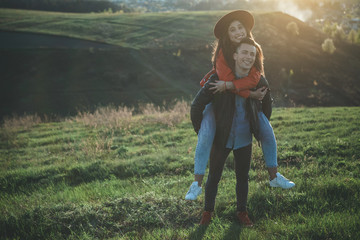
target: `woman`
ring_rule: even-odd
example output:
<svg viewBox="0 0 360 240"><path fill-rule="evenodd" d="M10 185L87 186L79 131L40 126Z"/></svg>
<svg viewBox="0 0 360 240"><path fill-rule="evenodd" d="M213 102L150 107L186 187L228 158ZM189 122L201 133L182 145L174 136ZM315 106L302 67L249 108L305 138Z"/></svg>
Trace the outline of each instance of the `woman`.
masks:
<svg viewBox="0 0 360 240"><path fill-rule="evenodd" d="M220 19L215 26L214 31L214 35L218 40L213 55L213 61L214 69L207 74L201 82L202 87L211 75L216 73L221 80L210 84L214 86L209 89L214 91L214 93L230 90L244 98L249 97L260 100L265 96L266 92L265 87L256 91L250 91L251 88L255 88L259 81L261 73L254 67L250 69L249 74L245 77L240 79L236 78L231 68L229 67L226 59L231 59L232 51L232 47L240 42L243 38L248 37L252 38L251 30L254 25L254 18L248 11L238 10L227 14ZM215 121L212 104L208 104L203 113L203 119L197 122L198 127L194 130L198 133L198 141L195 153L194 166L194 181L191 186L185 197L186 200L196 200L202 191L201 187L215 133ZM273 132L271 126L263 131L264 138L269 140L266 142L262 142L262 148L270 177L270 186L275 187L290 188L296 185L277 172L277 158L275 150L275 154L269 155L274 152L267 150L276 147L276 142L272 138Z"/></svg>

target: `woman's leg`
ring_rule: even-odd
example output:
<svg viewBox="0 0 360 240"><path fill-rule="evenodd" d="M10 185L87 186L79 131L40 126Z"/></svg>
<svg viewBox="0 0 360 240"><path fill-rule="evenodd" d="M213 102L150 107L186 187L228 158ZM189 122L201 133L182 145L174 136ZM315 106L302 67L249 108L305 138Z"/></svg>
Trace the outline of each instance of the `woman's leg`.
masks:
<svg viewBox="0 0 360 240"><path fill-rule="evenodd" d="M258 112L259 120L259 135L261 143L263 153L266 165L270 176L270 180L274 179L276 176L278 163L277 165L277 145L275 137L272 126L268 120L262 112Z"/></svg>
<svg viewBox="0 0 360 240"><path fill-rule="evenodd" d="M201 186L210 154L215 134L216 129L215 116L213 110L212 104L210 102L205 108L203 112L203 117L198 135L198 140L195 152L194 163L194 181L191 185L185 197L186 200L196 200L199 194L201 194L202 190Z"/></svg>
<svg viewBox="0 0 360 240"><path fill-rule="evenodd" d="M214 145L211 152L210 161L209 172L206 184L205 191L205 211L212 212L214 211L215 201L216 196L219 182L221 177L225 161L231 150L232 149L218 147Z"/></svg>
<svg viewBox="0 0 360 240"><path fill-rule="evenodd" d="M259 133L263 153L266 165L267 166L270 178L270 186L275 187L279 187L287 189L296 186L293 182L287 179L279 173L278 174L277 167L278 166L277 159L277 145L273 129L270 123L263 113L259 112L258 114L259 118L259 125L260 135Z"/></svg>
<svg viewBox="0 0 360 240"><path fill-rule="evenodd" d="M194 163L194 167L195 181L198 181L199 186L201 186L202 180L205 173L206 168L210 154L214 138L216 129L215 116L213 110L212 104L210 102L206 107L203 113L203 118L200 129L198 135L198 140L195 152Z"/></svg>
<svg viewBox="0 0 360 240"><path fill-rule="evenodd" d="M235 169L236 175L236 184L237 206L237 211L243 212L246 211L247 200L248 192L248 182L249 176L250 164L252 149L252 144L248 145L248 146L234 150L233 152L234 156Z"/></svg>

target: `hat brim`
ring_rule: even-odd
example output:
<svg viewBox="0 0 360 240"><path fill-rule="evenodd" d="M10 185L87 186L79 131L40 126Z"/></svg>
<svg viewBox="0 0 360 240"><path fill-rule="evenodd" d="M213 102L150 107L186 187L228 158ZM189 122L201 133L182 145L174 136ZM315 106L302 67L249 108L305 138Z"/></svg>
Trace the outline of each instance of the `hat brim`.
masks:
<svg viewBox="0 0 360 240"><path fill-rule="evenodd" d="M235 10L221 17L215 25L214 30L214 34L217 39L220 39L227 31L227 29L231 21L235 20L239 20L244 26L248 31L251 31L254 25L254 19L253 15L249 12L244 10Z"/></svg>

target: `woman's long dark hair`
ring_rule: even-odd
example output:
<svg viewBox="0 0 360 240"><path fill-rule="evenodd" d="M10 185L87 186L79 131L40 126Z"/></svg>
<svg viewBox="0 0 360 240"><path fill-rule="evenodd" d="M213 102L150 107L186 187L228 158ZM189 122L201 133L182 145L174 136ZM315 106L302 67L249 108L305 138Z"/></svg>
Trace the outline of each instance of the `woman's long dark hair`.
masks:
<svg viewBox="0 0 360 240"><path fill-rule="evenodd" d="M228 31L226 30L221 38L215 41L213 45L212 63L213 63L214 68L216 68L216 60L219 53L220 49L222 49L224 57L229 67L230 66L229 61L230 60L231 61L234 51L234 46L239 44L235 44L229 38ZM246 30L247 34L247 38L254 39L252 34L247 28ZM233 18L235 19L230 20L228 25L227 28L229 28L229 25L234 21L239 19Z"/></svg>

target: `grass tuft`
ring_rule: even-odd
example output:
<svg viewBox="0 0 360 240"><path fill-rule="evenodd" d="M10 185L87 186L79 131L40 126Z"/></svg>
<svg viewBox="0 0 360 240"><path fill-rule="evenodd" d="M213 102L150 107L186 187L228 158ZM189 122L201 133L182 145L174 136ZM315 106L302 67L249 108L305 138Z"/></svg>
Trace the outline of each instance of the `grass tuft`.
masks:
<svg viewBox="0 0 360 240"><path fill-rule="evenodd" d="M112 129L121 128L128 125L131 121L133 114L134 109L126 107L117 107L110 105L111 106L100 107L96 109L93 113L87 112L79 112L74 118L70 119L83 124L86 126L94 127L95 128L104 127Z"/></svg>

